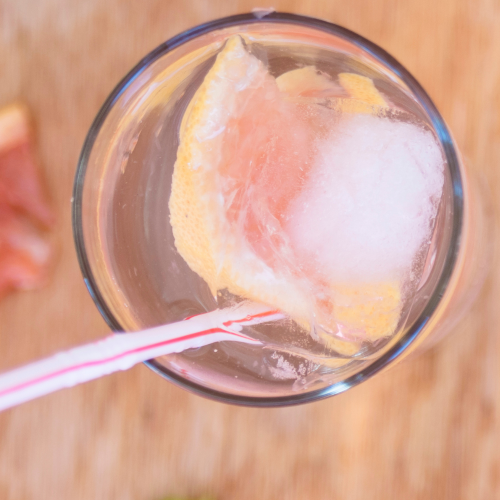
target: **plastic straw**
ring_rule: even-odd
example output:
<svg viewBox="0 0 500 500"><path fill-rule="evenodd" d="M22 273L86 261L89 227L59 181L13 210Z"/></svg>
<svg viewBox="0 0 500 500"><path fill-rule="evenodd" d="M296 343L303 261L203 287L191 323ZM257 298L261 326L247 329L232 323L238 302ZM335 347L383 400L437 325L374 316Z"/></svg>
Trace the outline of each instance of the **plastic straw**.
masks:
<svg viewBox="0 0 500 500"><path fill-rule="evenodd" d="M259 345L259 341L240 333L242 326L277 320L283 317L281 313L259 304L246 302L233 309L218 310L192 317L180 322L165 325L137 332L115 334L96 342L56 354L50 357L0 375L0 411L46 394L81 383L121 370L126 370L138 363L160 356L223 341L234 341Z"/></svg>

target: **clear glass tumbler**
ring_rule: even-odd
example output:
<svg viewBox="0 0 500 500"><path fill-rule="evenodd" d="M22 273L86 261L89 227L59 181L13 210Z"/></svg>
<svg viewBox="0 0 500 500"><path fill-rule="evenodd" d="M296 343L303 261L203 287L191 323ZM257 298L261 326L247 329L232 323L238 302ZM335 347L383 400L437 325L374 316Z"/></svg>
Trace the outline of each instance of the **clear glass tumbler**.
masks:
<svg viewBox="0 0 500 500"><path fill-rule="evenodd" d="M339 393L359 383L402 358L424 342L431 343L449 331L478 293L487 265L487 222L480 197L465 168L444 122L428 95L402 65L380 48L355 33L324 21L290 14L258 13L234 16L198 26L167 41L144 58L118 85L101 108L87 136L79 162L74 191L73 220L76 247L85 282L99 310L114 331L131 331L180 320L188 316L216 308L218 304L205 283L190 269L176 250L170 225L168 201L177 149L180 122L187 105L212 65L225 40L235 33L243 34L252 53L266 62L275 77L294 68L313 64L333 78L340 72L350 72L369 77L394 105L409 112L435 133L446 161L444 190L423 277L411 305L394 337L350 358L311 356L292 350L280 336L280 325L268 325L267 338L275 338L274 349L232 342L213 345L151 360L146 364L160 375L196 393L226 402L258 406L286 405L312 401Z"/></svg>

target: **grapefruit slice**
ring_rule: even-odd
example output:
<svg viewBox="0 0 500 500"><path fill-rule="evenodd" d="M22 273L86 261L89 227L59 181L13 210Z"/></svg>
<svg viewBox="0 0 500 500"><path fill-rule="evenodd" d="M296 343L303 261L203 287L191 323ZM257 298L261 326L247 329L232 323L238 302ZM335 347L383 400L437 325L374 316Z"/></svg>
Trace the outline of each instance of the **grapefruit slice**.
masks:
<svg viewBox="0 0 500 500"><path fill-rule="evenodd" d="M39 288L46 283L48 275L48 266L52 252L50 245L33 225L8 205L1 203L0 208L0 296L13 289L26 290Z"/></svg>
<svg viewBox="0 0 500 500"><path fill-rule="evenodd" d="M30 289L37 288L45 284L48 274L48 268L52 252L51 247L42 233L41 228L53 226L54 215L45 198L33 153L28 113L24 106L15 104L0 111L0 296L12 289Z"/></svg>
<svg viewBox="0 0 500 500"><path fill-rule="evenodd" d="M180 141L173 175L171 196L169 201L170 219L177 249L192 270L205 280L214 294L224 289L247 299L268 304L287 313L305 327L310 326L317 311L322 310L331 323L335 295L339 298L336 321L346 323L350 330L359 333L368 321L375 325L369 333L372 338L391 334L399 311L394 305L398 296L393 287L383 284L370 288L342 286L339 290L330 283L312 280L296 257L285 229L288 207L302 190L312 167L318 140L337 125L335 114L321 106L290 97L331 97L348 93L312 67L300 68L274 79L261 61L247 51L239 35L229 38L186 110L180 130ZM353 355L358 347L341 338L323 337L330 346L343 354ZM380 303L380 295L389 300L379 317L373 306L374 300Z"/></svg>
<svg viewBox="0 0 500 500"><path fill-rule="evenodd" d="M177 249L191 268L207 282L213 293L225 288L234 294L272 305L285 311L293 310L298 317L307 317L311 309L311 301L286 269L290 251L279 221L287 204L299 190L306 174L311 130L300 116L298 110L283 101L274 78L270 76L262 62L247 52L239 35L228 40L194 97L184 117L172 183L172 193L169 201L170 217ZM254 200L250 209L248 201L251 196L262 196L262 213L254 213L259 204ZM280 133L283 126L290 127L287 135ZM266 196L269 192L264 186L272 186L272 196Z"/></svg>
<svg viewBox="0 0 500 500"><path fill-rule="evenodd" d="M0 150L1 154L0 167L0 201L25 214L47 227L52 226L55 220L54 215L47 201L42 188L42 184L32 148L31 134L28 111L23 105L13 104L3 109L0 113Z"/></svg>

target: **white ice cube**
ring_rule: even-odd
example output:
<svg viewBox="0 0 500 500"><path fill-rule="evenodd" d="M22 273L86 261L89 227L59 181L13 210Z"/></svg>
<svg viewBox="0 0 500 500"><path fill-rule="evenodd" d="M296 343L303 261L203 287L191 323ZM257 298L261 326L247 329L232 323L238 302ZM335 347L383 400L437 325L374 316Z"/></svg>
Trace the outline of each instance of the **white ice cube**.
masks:
<svg viewBox="0 0 500 500"><path fill-rule="evenodd" d="M396 279L410 268L417 252L429 238L442 190L444 175L444 161L442 152L433 134L421 126L367 114L343 115L337 126L319 146L319 153L304 190L290 206L286 228L297 256L307 269L320 274L330 282L376 281Z"/></svg>

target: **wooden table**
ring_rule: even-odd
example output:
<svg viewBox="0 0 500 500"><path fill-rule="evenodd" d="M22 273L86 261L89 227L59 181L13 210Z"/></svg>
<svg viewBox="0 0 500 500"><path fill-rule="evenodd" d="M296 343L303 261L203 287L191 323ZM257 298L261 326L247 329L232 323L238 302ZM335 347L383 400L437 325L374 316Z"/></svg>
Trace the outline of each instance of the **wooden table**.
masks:
<svg viewBox="0 0 500 500"><path fill-rule="evenodd" d="M479 301L455 334L429 353L407 362L345 394L323 402L299 407L271 410L244 409L206 401L169 384L143 366L49 396L0 414L0 499L157 500L166 495L209 496L221 500L491 499L500 497L500 307L500 267L496 263ZM37 130L38 147L51 197L60 217L55 237L59 257L50 286L39 292L13 294L0 304L0 370L106 334L107 330L83 284L73 246L70 219L70 199L76 163L84 137L96 112L114 85L149 50L180 31L211 19L249 10L256 5L252 1L194 0L85 0L0 0L0 106L18 98L26 101L32 109ZM354 30L388 50L416 76L439 106L471 168L483 173L494 194L500 193L500 6L491 0L272 0L276 9L320 17Z"/></svg>

